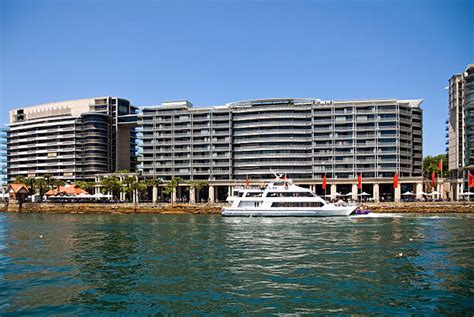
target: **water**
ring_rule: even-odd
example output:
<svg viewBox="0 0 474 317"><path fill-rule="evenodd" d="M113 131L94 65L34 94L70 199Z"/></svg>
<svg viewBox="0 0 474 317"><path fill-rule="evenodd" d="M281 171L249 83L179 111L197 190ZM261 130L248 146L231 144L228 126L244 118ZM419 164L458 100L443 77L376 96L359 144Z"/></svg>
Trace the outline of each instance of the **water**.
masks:
<svg viewBox="0 0 474 317"><path fill-rule="evenodd" d="M179 315L200 314L315 314L319 313L392 314L447 314L474 315L474 215L441 215L437 216L397 215L373 215L348 218L222 218L216 215L124 215L0 214L0 316L10 316L24 314L50 315L167 314Z"/></svg>

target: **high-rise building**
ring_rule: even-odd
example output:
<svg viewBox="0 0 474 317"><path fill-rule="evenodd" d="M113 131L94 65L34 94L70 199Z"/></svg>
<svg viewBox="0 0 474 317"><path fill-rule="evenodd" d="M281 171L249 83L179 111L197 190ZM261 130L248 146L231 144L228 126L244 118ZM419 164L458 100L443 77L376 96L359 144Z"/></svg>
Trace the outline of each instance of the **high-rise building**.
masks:
<svg viewBox="0 0 474 317"><path fill-rule="evenodd" d="M95 174L111 172L122 169L135 170L137 164L136 155L136 133L135 129L137 112L137 108L131 105L129 101L121 98L107 96L103 97L48 103L11 110L9 123L7 131L7 175L9 181L14 181L17 176L37 177L49 174L56 178L64 180L93 180Z"/></svg>
<svg viewBox="0 0 474 317"><path fill-rule="evenodd" d="M464 72L453 76L449 81L449 108L448 131L448 143L449 173L451 189L451 198L457 200L462 198L463 193L468 191L467 182L467 177L468 171L474 171L474 64L469 64Z"/></svg>
<svg viewBox="0 0 474 317"><path fill-rule="evenodd" d="M262 181L273 177L272 172L284 173L301 184L314 187L316 191L321 192L321 179L326 175L331 193L338 191L354 193L354 180L361 173L364 180L364 190L377 199L382 198L399 200L400 188L393 190L392 179L395 173L399 174L401 184L408 190L416 191L420 196L422 189L422 111L420 107L422 100L396 100L322 101L318 99L264 99L235 102L215 107L193 107L189 101L163 102L161 106L143 108L141 123L143 130L143 173L144 177L168 179L177 176L185 180L208 180L213 191L215 186L224 188L221 192L229 191L231 186L248 178L254 181Z"/></svg>
<svg viewBox="0 0 474 317"><path fill-rule="evenodd" d="M0 189L3 189L7 184L7 155L6 146L7 142L6 135L6 129L2 128L0 131L0 184Z"/></svg>

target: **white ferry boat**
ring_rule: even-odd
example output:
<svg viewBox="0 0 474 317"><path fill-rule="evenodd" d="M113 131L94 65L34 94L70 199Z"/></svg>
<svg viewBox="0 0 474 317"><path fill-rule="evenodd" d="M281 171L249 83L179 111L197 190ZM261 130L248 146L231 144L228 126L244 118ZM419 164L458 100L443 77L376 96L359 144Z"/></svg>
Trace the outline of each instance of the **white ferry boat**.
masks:
<svg viewBox="0 0 474 317"><path fill-rule="evenodd" d="M263 189L254 187L237 189L232 196L228 196L227 200L232 206L223 208L221 212L223 216L273 217L303 216L301 217L348 216L357 209L357 205L337 205L329 203L306 188L295 185L290 179L283 179L278 176Z"/></svg>

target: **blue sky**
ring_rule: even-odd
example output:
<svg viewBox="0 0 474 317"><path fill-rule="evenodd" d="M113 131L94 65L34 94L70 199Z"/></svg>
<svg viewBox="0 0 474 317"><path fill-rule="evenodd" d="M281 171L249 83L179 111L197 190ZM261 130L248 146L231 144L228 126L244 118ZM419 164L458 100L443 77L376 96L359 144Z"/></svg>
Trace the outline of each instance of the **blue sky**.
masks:
<svg viewBox="0 0 474 317"><path fill-rule="evenodd" d="M447 81L453 74L463 71L468 63L474 63L474 27L472 23L473 1L182 1L85 1L63 0L48 1L0 0L1 57L0 102L0 124L6 123L9 109L46 102L109 95L127 98L137 105L153 105L165 100L188 99L196 106L216 105L244 99L276 97L313 97L323 99L352 99L375 98L424 99L424 155L444 152L444 121L447 116Z"/></svg>

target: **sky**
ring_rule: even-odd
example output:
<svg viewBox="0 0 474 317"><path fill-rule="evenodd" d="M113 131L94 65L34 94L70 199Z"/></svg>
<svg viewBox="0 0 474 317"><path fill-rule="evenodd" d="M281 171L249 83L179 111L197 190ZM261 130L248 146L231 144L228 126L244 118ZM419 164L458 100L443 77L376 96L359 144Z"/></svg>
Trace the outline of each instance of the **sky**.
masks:
<svg viewBox="0 0 474 317"><path fill-rule="evenodd" d="M417 1L199 1L25 0L0 0L0 125L7 123L10 109L48 102L110 95L128 99L136 106L156 105L167 100L190 100L195 107L219 105L239 100L280 97L306 97L330 100L386 98L409 99L424 99L424 155L433 155L445 152L445 122L448 106L447 82L452 75L463 71L469 63L474 63L474 24L472 19L474 1Z"/></svg>

